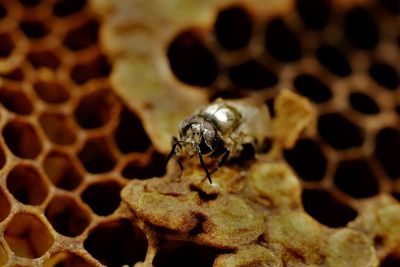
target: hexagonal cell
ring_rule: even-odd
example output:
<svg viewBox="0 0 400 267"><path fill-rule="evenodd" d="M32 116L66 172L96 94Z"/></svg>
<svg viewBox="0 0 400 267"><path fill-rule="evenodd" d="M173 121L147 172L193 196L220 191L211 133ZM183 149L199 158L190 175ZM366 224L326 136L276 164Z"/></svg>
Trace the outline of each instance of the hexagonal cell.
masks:
<svg viewBox="0 0 400 267"><path fill-rule="evenodd" d="M18 119L14 119L6 124L4 128L2 133L6 144L13 154L22 158L26 158L33 159L37 157L41 151L42 147L40 140L33 126L26 122Z"/></svg>
<svg viewBox="0 0 400 267"><path fill-rule="evenodd" d="M4 237L11 250L18 256L20 257L32 259L37 258L43 255L52 245L54 241L54 238L49 231L47 227L37 216L33 214L23 213L19 213L14 215L11 221L7 224L5 228Z"/></svg>
<svg viewBox="0 0 400 267"><path fill-rule="evenodd" d="M34 205L39 205L43 202L46 197L48 193L48 187L43 178L36 169L36 168L30 165L26 164L18 164L8 173L7 178L7 187L10 193L19 201L25 204Z"/></svg>
<svg viewBox="0 0 400 267"><path fill-rule="evenodd" d="M323 139L333 147L339 150L347 149L353 147L361 146L364 140L363 133L361 129L339 113L331 113L320 116L318 123L318 130Z"/></svg>
<svg viewBox="0 0 400 267"><path fill-rule="evenodd" d="M369 97L367 94L359 92L352 92L349 96L349 100L351 107L361 113L369 115L376 114L380 111L379 107L373 98Z"/></svg>
<svg viewBox="0 0 400 267"><path fill-rule="evenodd" d="M94 267L95 265L89 263L87 260L80 256L76 254L69 252L58 252L58 253L51 255L49 259L48 259L43 263L43 267Z"/></svg>
<svg viewBox="0 0 400 267"><path fill-rule="evenodd" d="M357 212L352 208L341 202L337 199L332 196L329 192L321 190L311 189L304 189L302 193L302 201L305 211L315 219L321 223L329 227L343 227L347 225L347 223L353 220L357 217Z"/></svg>
<svg viewBox="0 0 400 267"><path fill-rule="evenodd" d="M27 115L31 114L33 110L33 106L30 100L26 94L19 88L6 87L2 86L0 89L0 103L7 109L12 112L14 112L23 115Z"/></svg>
<svg viewBox="0 0 400 267"><path fill-rule="evenodd" d="M330 17L332 9L331 2L330 0L321 0L317 1L311 0L296 0L296 8L299 15L304 24L309 28L315 30L322 30L328 24Z"/></svg>
<svg viewBox="0 0 400 267"><path fill-rule="evenodd" d="M15 47L15 45L13 41L8 33L0 33L0 58L4 58L8 57L11 54Z"/></svg>
<svg viewBox="0 0 400 267"><path fill-rule="evenodd" d="M390 127L381 129L376 138L375 145L375 157L379 160L388 176L393 179L400 178L400 165L398 164L400 160L400 133L396 130Z"/></svg>
<svg viewBox="0 0 400 267"><path fill-rule="evenodd" d="M64 145L70 145L76 142L76 134L74 130L70 126L68 122L68 116L64 114L56 113L44 113L40 115L39 120L40 126L42 127L43 131L49 140L57 144Z"/></svg>
<svg viewBox="0 0 400 267"><path fill-rule="evenodd" d="M70 49L70 50L75 51L87 48L94 44L98 42L98 33L99 25L97 21L92 18L81 25L69 31L66 35L63 41L64 45Z"/></svg>
<svg viewBox="0 0 400 267"><path fill-rule="evenodd" d="M38 52L28 52L27 57L30 62L34 68L40 68L45 67L50 69L53 70L57 69L60 65L61 64L60 60L56 54L50 51L42 51Z"/></svg>
<svg viewBox="0 0 400 267"><path fill-rule="evenodd" d="M92 173L104 173L110 171L114 168L116 161L114 156L111 151L105 138L100 137L98 138L91 138L87 140L81 150L79 151L78 156L86 170Z"/></svg>
<svg viewBox="0 0 400 267"><path fill-rule="evenodd" d="M89 129L98 128L106 124L110 119L112 114L112 110L116 103L117 103L117 99L113 93L108 89L100 89L84 96L80 99L79 103L75 109L74 114L75 118L77 122L82 128Z"/></svg>
<svg viewBox="0 0 400 267"><path fill-rule="evenodd" d="M25 20L20 22L19 26L20 28L28 38L33 39L37 39L42 38L48 34L50 30L49 29L43 22L37 21L31 21Z"/></svg>
<svg viewBox="0 0 400 267"><path fill-rule="evenodd" d="M317 48L316 54L317 58L321 64L331 72L336 75L340 77L345 77L351 74L352 70L350 65L347 59L343 53L336 48L332 46L328 45L323 45Z"/></svg>
<svg viewBox="0 0 400 267"><path fill-rule="evenodd" d="M215 80L218 74L218 69L217 62L212 52L203 44L201 38L194 29L192 30L187 30L178 34L172 41L168 48L167 54L172 71L179 80L190 85L199 86L203 86L205 87L211 85Z"/></svg>
<svg viewBox="0 0 400 267"><path fill-rule="evenodd" d="M53 14L57 16L58 17L65 17L76 13L82 10L85 6L87 1L85 0L77 0L73 1L67 0L58 0L60 1L56 1L54 6L53 7Z"/></svg>
<svg viewBox="0 0 400 267"><path fill-rule="evenodd" d="M374 80L380 85L388 89L393 90L399 87L400 83L400 78L399 74L396 69L392 66L388 64L384 63L373 63L369 69L369 73L373 80Z"/></svg>
<svg viewBox="0 0 400 267"><path fill-rule="evenodd" d="M300 139L292 149L284 151L284 156L287 162L293 167L296 172L303 180L310 181L319 181L323 179L326 171L327 165L327 160L325 156L322 152L318 144L314 141L310 139Z"/></svg>
<svg viewBox="0 0 400 267"><path fill-rule="evenodd" d="M334 176L334 182L337 187L344 192L349 195L355 198L364 198L373 196L379 193L379 185L377 179L370 168L369 163L363 159L354 159L356 160L341 161L338 165L336 172Z"/></svg>
<svg viewBox="0 0 400 267"><path fill-rule="evenodd" d="M110 73L111 67L104 55L100 55L89 62L78 64L72 68L70 74L73 81L80 85L92 79L95 79L103 77L107 77Z"/></svg>
<svg viewBox="0 0 400 267"><path fill-rule="evenodd" d="M135 226L127 219L122 219L105 223L99 225L92 231L84 242L84 248L96 259L106 266L115 267L126 264L130 266L139 261L143 261L145 257L147 249L147 240L143 232L139 228Z"/></svg>
<svg viewBox="0 0 400 267"><path fill-rule="evenodd" d="M309 74L300 74L295 78L293 83L296 90L301 94L305 96L316 103L320 103L328 101L332 98L332 94L330 88L323 82L313 75Z"/></svg>
<svg viewBox="0 0 400 267"><path fill-rule="evenodd" d="M46 208L45 215L55 230L59 233L66 236L73 237L80 235L86 228L90 222L90 216L87 211L81 208L79 203L78 203L73 199L67 196L55 196L51 201Z"/></svg>
<svg viewBox="0 0 400 267"><path fill-rule="evenodd" d="M148 162L144 162L137 160L133 160L127 163L122 172L123 177L130 179L138 178L139 179L144 179L156 177L162 177L166 171L165 156L161 154L154 152L151 156Z"/></svg>
<svg viewBox="0 0 400 267"><path fill-rule="evenodd" d="M119 149L122 153L139 152L143 152L147 150L150 146L151 142L146 133L143 127L141 122L135 114L126 108L124 108L121 113L120 117L120 121L114 133L114 138L117 145Z"/></svg>
<svg viewBox="0 0 400 267"><path fill-rule="evenodd" d="M83 179L69 155L57 151L53 151L48 153L45 158L43 162L43 168L48 177L53 184L58 187L67 190L72 190L76 188L80 184Z"/></svg>
<svg viewBox="0 0 400 267"><path fill-rule="evenodd" d="M99 182L90 184L82 193L81 197L84 202L89 205L92 210L97 214L102 216L106 216L112 213L117 209L120 204L121 199L120 197L120 193L122 186L118 182L110 180L110 181Z"/></svg>
<svg viewBox="0 0 400 267"><path fill-rule="evenodd" d="M1 189L0 191L0 222L1 222L9 215L10 209L10 204L3 191Z"/></svg>
<svg viewBox="0 0 400 267"><path fill-rule="evenodd" d="M2 266L6 265L6 264L8 260L8 255L6 249L5 249L3 244L1 242L0 245L0 266Z"/></svg>
<svg viewBox="0 0 400 267"><path fill-rule="evenodd" d="M222 47L228 50L237 50L245 47L249 42L251 37L252 29L252 23L251 18L247 12L243 7L239 6L231 6L220 11L217 16L214 27L216 38Z"/></svg>
<svg viewBox="0 0 400 267"><path fill-rule="evenodd" d="M65 102L69 99L69 93L67 89L61 84L58 82L37 81L33 85L34 90L39 98L48 103L53 104L57 104Z"/></svg>
<svg viewBox="0 0 400 267"><path fill-rule="evenodd" d="M266 29L265 38L265 45L267 50L269 54L277 60L284 62L289 62L299 60L301 57L301 52L302 48L299 40L292 30L286 24L282 18L277 17L268 22Z"/></svg>

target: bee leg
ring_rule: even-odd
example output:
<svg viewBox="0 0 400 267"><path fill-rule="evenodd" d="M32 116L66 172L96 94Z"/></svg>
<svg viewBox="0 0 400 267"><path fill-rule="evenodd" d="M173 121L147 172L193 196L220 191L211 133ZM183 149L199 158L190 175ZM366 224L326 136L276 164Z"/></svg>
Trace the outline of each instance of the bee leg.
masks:
<svg viewBox="0 0 400 267"><path fill-rule="evenodd" d="M179 176L181 176L184 168L182 163L178 157L177 158L176 151L176 147L180 145L176 137L173 137L172 144L171 152L169 154L166 159L166 162L167 164L172 157L173 156L175 156L177 162L180 168L180 172Z"/></svg>
<svg viewBox="0 0 400 267"><path fill-rule="evenodd" d="M218 163L217 167L213 169L210 173L211 174L215 172L226 163L227 159L228 159L230 154L230 150L229 150L225 148L225 151L221 159Z"/></svg>
<svg viewBox="0 0 400 267"><path fill-rule="evenodd" d="M209 172L209 170L208 170L206 165L205 165L201 152L200 154L200 150L198 153L200 161L202 167L206 173L206 175L210 183L211 184L212 184L211 175Z"/></svg>

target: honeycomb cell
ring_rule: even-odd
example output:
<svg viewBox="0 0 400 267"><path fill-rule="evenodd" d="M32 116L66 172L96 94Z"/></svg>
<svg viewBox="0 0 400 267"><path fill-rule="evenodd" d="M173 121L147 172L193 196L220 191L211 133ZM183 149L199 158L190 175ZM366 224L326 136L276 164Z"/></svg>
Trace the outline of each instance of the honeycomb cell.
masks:
<svg viewBox="0 0 400 267"><path fill-rule="evenodd" d="M362 159L357 159L353 160L343 161L338 164L336 172L334 176L334 184L341 190L347 194L355 198L364 198L373 196L379 193L379 185L377 179L374 175L371 170L368 162Z"/></svg>
<svg viewBox="0 0 400 267"><path fill-rule="evenodd" d="M379 0L380 4L387 10L394 15L396 15L400 14L400 5L398 1L399 0Z"/></svg>
<svg viewBox="0 0 400 267"><path fill-rule="evenodd" d="M98 128L106 124L111 118L112 108L115 104L117 100L116 98L109 89L100 89L82 97L74 111L74 115L77 122L82 128L89 129Z"/></svg>
<svg viewBox="0 0 400 267"><path fill-rule="evenodd" d="M54 241L54 238L49 231L47 227L37 216L33 214L23 213L19 213L14 215L10 222L5 227L4 237L11 250L18 256L20 257L32 259L37 258L43 255L52 245Z"/></svg>
<svg viewBox="0 0 400 267"><path fill-rule="evenodd" d="M106 216L112 213L117 209L119 205L121 200L120 196L121 186L120 184L114 181L106 181L104 182L100 182L89 185L83 192L81 197L84 202L89 205L92 210L97 214L102 216Z"/></svg>
<svg viewBox="0 0 400 267"><path fill-rule="evenodd" d="M62 189L69 190L73 190L80 184L83 179L69 155L57 151L53 151L48 153L44 159L43 164L43 168L47 176L54 185Z"/></svg>
<svg viewBox="0 0 400 267"><path fill-rule="evenodd" d="M277 84L278 80L276 74L256 60L250 60L239 65L233 66L229 69L229 77L232 81L237 87L241 88L241 87L253 89L259 89L271 87Z"/></svg>
<svg viewBox="0 0 400 267"><path fill-rule="evenodd" d="M286 160L293 168L296 172L303 180L310 181L318 181L322 180L325 174L327 166L327 160L325 156L322 152L318 144L314 141L310 139L301 139L296 143L295 147L289 150L284 150L284 156Z"/></svg>
<svg viewBox="0 0 400 267"><path fill-rule="evenodd" d="M387 127L380 130L376 138L375 145L375 155L382 165L385 171L389 176L390 178L395 179L400 177L400 165L398 164L400 160L400 133L396 130L392 128Z"/></svg>
<svg viewBox="0 0 400 267"><path fill-rule="evenodd" d="M32 7L38 5L40 1L41 0L19 0L19 2L23 5L28 7Z"/></svg>
<svg viewBox="0 0 400 267"><path fill-rule="evenodd" d="M50 258L43 263L43 267L95 267L86 260L82 257L73 253L69 252L65 251L67 252L59 252L50 256Z"/></svg>
<svg viewBox="0 0 400 267"><path fill-rule="evenodd" d="M15 47L15 45L13 41L8 33L0 33L0 58L4 58L8 57L11 54Z"/></svg>
<svg viewBox="0 0 400 267"><path fill-rule="evenodd" d="M150 146L151 142L146 133L143 127L141 122L135 114L126 108L124 108L121 113L120 117L120 121L114 133L114 138L117 145L120 151L125 154L132 152L143 152L147 150Z"/></svg>
<svg viewBox="0 0 400 267"><path fill-rule="evenodd" d="M369 68L369 73L373 80L374 80L380 85L388 89L393 90L399 87L400 82L400 78L398 73L396 69L392 66L388 64L382 63L375 63Z"/></svg>
<svg viewBox="0 0 400 267"><path fill-rule="evenodd" d="M19 26L20 28L28 38L33 39L37 39L42 38L48 34L50 30L49 29L43 22L37 21L31 21L25 20L20 22Z"/></svg>
<svg viewBox="0 0 400 267"><path fill-rule="evenodd" d="M40 205L45 199L48 193L48 189L47 185L40 174L36 168L30 165L24 164L18 164L12 169L7 176L7 187L10 193L19 201L25 204L34 205Z"/></svg>
<svg viewBox="0 0 400 267"><path fill-rule="evenodd" d="M38 156L41 150L42 146L37 134L34 128L28 123L18 119L14 119L6 124L4 128L2 133L5 141L9 149L17 156L24 158L34 159Z"/></svg>
<svg viewBox="0 0 400 267"><path fill-rule="evenodd" d="M321 190L313 189L304 189L302 193L302 200L305 211L315 219L321 223L329 227L343 227L347 225L347 223L353 220L357 217L357 213L355 210L333 197L329 192Z"/></svg>
<svg viewBox="0 0 400 267"><path fill-rule="evenodd" d="M336 48L332 46L328 45L323 45L317 48L316 54L317 58L321 64L331 72L336 75L340 77L345 77L351 74L352 71L349 63L345 56Z"/></svg>
<svg viewBox="0 0 400 267"><path fill-rule="evenodd" d="M192 31L188 30L181 33L173 40L169 46L167 53L171 69L175 76L181 81L190 85L199 86L203 86L203 87L211 85L215 80L218 74L218 69L217 62L214 56L202 42L194 30Z"/></svg>
<svg viewBox="0 0 400 267"><path fill-rule="evenodd" d="M333 147L339 150L347 149L353 147L361 146L363 142L363 134L360 128L339 113L329 113L321 116L318 121L318 130L323 139Z"/></svg>
<svg viewBox="0 0 400 267"><path fill-rule="evenodd" d="M33 85L34 90L37 96L42 100L47 103L52 104L58 104L66 102L69 98L69 93L67 89L60 83L58 82L36 81Z"/></svg>
<svg viewBox="0 0 400 267"><path fill-rule="evenodd" d="M283 62L289 62L299 60L301 57L301 45L299 40L297 37L285 23L282 18L275 18L270 21L267 26L265 39L265 43L267 51L276 59Z"/></svg>
<svg viewBox="0 0 400 267"><path fill-rule="evenodd" d="M61 234L66 236L73 237L77 236L83 232L90 223L90 216L85 210L81 208L79 203L78 203L73 199L69 197L65 196L57 196L59 197L54 197L48 205L45 211L45 215L48 220L56 231Z"/></svg>
<svg viewBox="0 0 400 267"><path fill-rule="evenodd" d="M360 6L352 8L345 16L344 21L344 32L347 39L355 46L362 49L370 49L374 48L377 44L379 40L379 34L378 27L373 17L367 9Z"/></svg>
<svg viewBox="0 0 400 267"><path fill-rule="evenodd" d="M115 164L115 159L109 147L105 138L99 137L101 138L92 138L86 141L82 149L78 152L78 157L82 163L86 170L92 173L104 173L110 171L114 168Z"/></svg>
<svg viewBox="0 0 400 267"><path fill-rule="evenodd" d="M246 10L239 6L233 6L222 10L218 13L214 27L215 34L218 41L220 45L224 48L228 50L237 50L245 47L249 42L251 37L252 29L252 22L250 17Z"/></svg>
<svg viewBox="0 0 400 267"><path fill-rule="evenodd" d="M15 89L10 87L6 87L2 86L4 87L0 87L0 103L7 109L12 112L14 112L23 115L27 115L31 114L33 110L33 106L30 100L24 92L20 89Z"/></svg>
<svg viewBox="0 0 400 267"><path fill-rule="evenodd" d="M62 43L72 51L82 50L95 44L98 42L98 35L99 25L97 21L92 19L86 22L78 27L70 30L66 35Z"/></svg>
<svg viewBox="0 0 400 267"><path fill-rule="evenodd" d="M143 261L145 257L147 249L147 239L141 230L135 226L127 219L122 219L114 221L101 224L92 231L84 242L84 247L90 254L104 265L112 267L119 267L125 264L130 266L139 261Z"/></svg>
<svg viewBox="0 0 400 267"><path fill-rule="evenodd" d="M0 222L1 222L9 215L10 209L10 204L3 191L1 189L0 191Z"/></svg>
<svg viewBox="0 0 400 267"><path fill-rule="evenodd" d="M332 94L328 86L316 77L310 74L299 74L294 80L294 86L299 93L305 96L316 103L320 103L328 101L332 98Z"/></svg>
<svg viewBox="0 0 400 267"><path fill-rule="evenodd" d="M82 10L85 6L87 1L85 0L77 0L73 1L67 0L58 0L53 7L53 14L57 16L58 17L65 17L76 13Z"/></svg>
<svg viewBox="0 0 400 267"><path fill-rule="evenodd" d="M359 92L352 92L349 96L349 100L351 107L361 113L369 115L376 114L380 112L379 107L375 101L374 100L374 99L363 93Z"/></svg>
<svg viewBox="0 0 400 267"><path fill-rule="evenodd" d="M74 130L73 130L68 122L68 118L66 114L52 113L44 113L40 115L39 120L40 126L42 127L43 131L49 140L57 144L64 145L69 145L73 144L76 140L76 134Z"/></svg>
<svg viewBox="0 0 400 267"><path fill-rule="evenodd" d="M19 69L18 67L8 72L0 73L0 77L2 77L9 80L16 81L20 81L24 80L24 74L20 67Z"/></svg>
<svg viewBox="0 0 400 267"><path fill-rule="evenodd" d="M157 153L153 153L150 158L149 162L143 163L137 160L133 160L127 163L122 172L122 176L128 179L144 179L156 177L161 177L165 174L166 170L165 158L164 155Z"/></svg>
<svg viewBox="0 0 400 267"><path fill-rule="evenodd" d="M88 62L79 64L73 67L70 74L73 81L80 85L92 79L98 79L96 78L106 77L109 75L111 68L107 60L103 55L99 55L99 56Z"/></svg>
<svg viewBox="0 0 400 267"><path fill-rule="evenodd" d="M315 30L322 30L328 24L330 17L332 8L330 0L322 0L318 1L310 0L296 0L296 8L299 15L304 24L309 28Z"/></svg>
<svg viewBox="0 0 400 267"><path fill-rule="evenodd" d="M57 55L54 53L50 51L41 51L39 52L30 52L27 54L27 58L34 68L48 68L52 70L56 69L60 66L61 62Z"/></svg>

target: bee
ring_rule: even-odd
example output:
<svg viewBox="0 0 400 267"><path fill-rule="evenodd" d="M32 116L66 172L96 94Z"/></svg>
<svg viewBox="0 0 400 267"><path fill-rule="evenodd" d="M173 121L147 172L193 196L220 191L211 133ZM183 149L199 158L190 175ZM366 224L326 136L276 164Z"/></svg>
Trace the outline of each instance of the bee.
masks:
<svg viewBox="0 0 400 267"><path fill-rule="evenodd" d="M212 184L211 174L216 171L225 164L228 160L239 157L245 145L250 145L257 154L262 148L265 140L270 135L271 127L269 112L265 104L256 104L253 99L227 100L217 99L216 101L198 110L180 122L179 127L179 139L173 136L171 151L167 158L167 163L173 155L175 156L182 172L183 166L179 158L179 153L176 149L183 150L191 157L198 155L202 167L210 183ZM203 156L208 156L214 158L220 158L216 167L211 171L207 168Z"/></svg>

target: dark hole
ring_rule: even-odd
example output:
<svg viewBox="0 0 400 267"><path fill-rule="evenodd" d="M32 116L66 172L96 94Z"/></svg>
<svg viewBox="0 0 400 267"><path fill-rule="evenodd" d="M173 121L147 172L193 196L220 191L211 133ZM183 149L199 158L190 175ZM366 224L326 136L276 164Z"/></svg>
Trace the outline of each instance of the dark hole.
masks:
<svg viewBox="0 0 400 267"><path fill-rule="evenodd" d="M74 200L64 196L62 197L54 197L47 207L45 211L45 215L55 230L59 233L66 236L73 237L77 236L83 232L90 223L90 218L86 211L81 208L78 203Z"/></svg>
<svg viewBox="0 0 400 267"><path fill-rule="evenodd" d="M99 26L97 21L93 20L89 20L78 28L73 29L67 33L63 42L65 46L66 46L73 51L84 49L96 43L98 39L98 32Z"/></svg>
<svg viewBox="0 0 400 267"><path fill-rule="evenodd" d="M379 0L379 1L382 5L385 8L390 12L395 15L396 15L400 14L400 4L399 0Z"/></svg>
<svg viewBox="0 0 400 267"><path fill-rule="evenodd" d="M160 177L164 175L166 171L166 163L164 155L154 152L150 158L149 162L144 163L137 161L130 161L124 168L122 172L123 177L129 179L133 179L135 178L140 179L144 179L156 177Z"/></svg>
<svg viewBox="0 0 400 267"><path fill-rule="evenodd" d="M260 89L264 88L271 87L277 84L278 80L277 75L264 66L256 60L250 60L246 62L236 66L231 67L229 70L229 76L232 81L235 85L239 87L243 87L253 89Z"/></svg>
<svg viewBox="0 0 400 267"><path fill-rule="evenodd" d="M37 21L24 21L20 22L20 28L28 38L35 39L41 38L48 34L49 32L49 30L45 24L41 22Z"/></svg>
<svg viewBox="0 0 400 267"><path fill-rule="evenodd" d="M100 78L102 77L106 77L110 74L111 67L106 58L102 55L99 56L90 62L79 64L73 67L71 71L71 78L78 84L82 84L92 79Z"/></svg>
<svg viewBox="0 0 400 267"><path fill-rule="evenodd" d="M23 71L19 68L15 68L17 69L12 70L9 72L4 73L0 73L0 76L7 79L15 81L20 81L24 80L24 75Z"/></svg>
<svg viewBox="0 0 400 267"><path fill-rule="evenodd" d="M48 51L45 51L41 52L31 52L26 55L28 59L31 63L34 68L46 67L53 70L57 69L60 65L60 60L57 55L52 52Z"/></svg>
<svg viewBox="0 0 400 267"><path fill-rule="evenodd" d="M318 48L316 54L318 59L321 64L329 70L329 71L338 76L343 77L350 75L352 71L349 63L346 58L340 51L333 47L328 45L323 45Z"/></svg>
<svg viewBox="0 0 400 267"><path fill-rule="evenodd" d="M119 267L123 265L133 266L136 262L144 260L147 249L147 241L145 236L140 229L132 225L130 221L126 219L119 219L121 220L104 223L98 226L92 231L84 242L84 248L96 259L106 266L114 267Z"/></svg>
<svg viewBox="0 0 400 267"><path fill-rule="evenodd" d="M306 26L311 29L320 30L324 28L327 24L329 20L331 12L331 0L317 0L319 1L311 0L296 0L296 7L300 17Z"/></svg>
<svg viewBox="0 0 400 267"><path fill-rule="evenodd" d="M345 17L345 24L344 28L345 34L348 40L354 45L359 48L364 49L370 49L374 48L377 44L379 40L379 34L377 25L369 11L362 7L355 7L348 12Z"/></svg>
<svg viewBox="0 0 400 267"><path fill-rule="evenodd" d="M189 231L189 235L194 237L204 232L204 228L203 225L206 220L206 219L203 215L199 214L196 215L197 222L196 226Z"/></svg>
<svg viewBox="0 0 400 267"><path fill-rule="evenodd" d="M80 160L84 166L86 170L92 173L104 173L110 171L114 168L115 164L115 159L112 154L104 138L97 138L95 139L89 139L85 144L78 154Z"/></svg>
<svg viewBox="0 0 400 267"><path fill-rule="evenodd" d="M70 126L68 122L68 115L56 113L44 113L40 115L39 120L40 125L43 129L44 133L48 139L57 144L64 145L70 145L75 142L77 138L76 133Z"/></svg>
<svg viewBox="0 0 400 267"><path fill-rule="evenodd" d="M353 209L345 204L340 202L336 199L329 193L325 191L319 190L309 189L305 189L302 193L302 200L304 207L305 211L315 219L321 223L329 227L343 227L347 225L347 223L353 220L357 217L357 212Z"/></svg>
<svg viewBox="0 0 400 267"><path fill-rule="evenodd" d="M205 192L200 188L194 185L191 185L190 188L191 191L196 192L197 192L199 196L203 201L207 201L214 200L218 197L218 194L216 193L209 193ZM201 218L200 221L205 221L205 218Z"/></svg>
<svg viewBox="0 0 400 267"><path fill-rule="evenodd" d="M19 0L20 3L25 6L30 7L35 6L41 1L39 0Z"/></svg>
<svg viewBox="0 0 400 267"><path fill-rule="evenodd" d="M201 42L198 36L194 32L186 31L177 36L170 45L167 53L171 69L178 79L187 84L198 86L208 86L212 84L218 75L218 66L213 54Z"/></svg>
<svg viewBox="0 0 400 267"><path fill-rule="evenodd" d="M392 192L392 196L399 201L400 201L400 192Z"/></svg>
<svg viewBox="0 0 400 267"><path fill-rule="evenodd" d="M301 74L294 79L294 86L298 92L313 101L319 103L328 101L332 96L332 94L328 86L314 76L309 74Z"/></svg>
<svg viewBox="0 0 400 267"><path fill-rule="evenodd" d="M376 138L375 149L375 155L382 165L386 172L391 178L395 179L400 177L400 134L395 129L391 128L383 128L378 134Z"/></svg>
<svg viewBox="0 0 400 267"><path fill-rule="evenodd" d="M243 164L243 163L248 161L254 159L256 153L255 149L253 145L248 143L244 143L246 144L243 144L243 149L238 157L233 158L229 161L231 162L239 164Z"/></svg>
<svg viewBox="0 0 400 267"><path fill-rule="evenodd" d="M9 56L14 48L14 44L10 37L7 33L0 33L0 58L4 58Z"/></svg>
<svg viewBox="0 0 400 267"><path fill-rule="evenodd" d="M269 22L267 26L265 39L267 51L276 59L280 61L287 62L295 61L301 58L301 45L299 40L293 32L289 28L284 22L281 18L276 18Z"/></svg>
<svg viewBox="0 0 400 267"><path fill-rule="evenodd" d="M295 147L289 150L284 150L284 156L286 160L293 168L296 172L303 180L310 181L318 181L322 180L325 174L327 165L327 161L325 156L322 152L318 144L310 139L301 139L296 143Z"/></svg>
<svg viewBox="0 0 400 267"><path fill-rule="evenodd" d="M210 97L210 102L211 102L219 98L228 99L235 99L240 98L242 97L241 93L237 90L220 90L218 91Z"/></svg>
<svg viewBox="0 0 400 267"><path fill-rule="evenodd" d="M5 7L0 3L0 19L4 18L7 14L7 11Z"/></svg>
<svg viewBox="0 0 400 267"><path fill-rule="evenodd" d="M392 66L384 63L375 63L370 67L369 72L369 73L374 80L379 84L389 89L395 89L399 86L400 82L399 74L398 74L396 69Z"/></svg>
<svg viewBox="0 0 400 267"><path fill-rule="evenodd" d="M251 37L252 25L251 19L248 14L243 8L234 6L235 7L230 7L219 12L214 26L215 30L216 37L221 46L228 50L237 50L242 48L246 46L249 42Z"/></svg>
<svg viewBox="0 0 400 267"><path fill-rule="evenodd" d="M0 102L4 107L10 111L23 115L28 115L32 113L33 111L33 106L30 100L24 92L20 89L13 89L4 87L0 87Z"/></svg>
<svg viewBox="0 0 400 267"><path fill-rule="evenodd" d="M370 168L368 163L364 160L360 159L355 160L343 161L339 163L334 178L334 182L336 186L344 192L351 196L355 198L364 198L373 196L379 193L379 186L376 178L373 174Z"/></svg>
<svg viewBox="0 0 400 267"><path fill-rule="evenodd" d="M114 136L116 143L119 149L123 153L138 152L142 152L146 151L151 144L150 140L147 135L140 121L134 113L130 111L125 107L121 113L119 125L117 127Z"/></svg>
<svg viewBox="0 0 400 267"><path fill-rule="evenodd" d="M83 9L86 4L86 0L72 0L74 1L68 0L58 0L55 4L53 8L53 12L56 16L60 17L64 17L78 12Z"/></svg>
<svg viewBox="0 0 400 267"><path fill-rule="evenodd" d="M89 205L92 210L97 214L102 216L106 216L114 212L118 207L121 201L120 196L121 187L118 183L110 181L112 182L95 183L88 186L82 194L81 197L84 202Z"/></svg>
<svg viewBox="0 0 400 267"><path fill-rule="evenodd" d="M340 150L349 148L354 147L361 146L363 142L363 134L360 128L338 113L333 113L329 114L323 115L318 119L318 130L323 139L333 147Z"/></svg>
<svg viewBox="0 0 400 267"><path fill-rule="evenodd" d="M68 91L61 83L55 82L38 81L33 84L33 87L35 91L39 98L48 103L55 104L63 103L69 99L69 93Z"/></svg>
<svg viewBox="0 0 400 267"><path fill-rule="evenodd" d="M349 101L352 107L356 110L364 114L375 114L379 113L379 108L375 101L370 97L367 95L360 92L352 92L349 97Z"/></svg>
<svg viewBox="0 0 400 267"><path fill-rule="evenodd" d="M261 153L267 153L271 150L273 143L272 139L268 138L266 138L263 143L261 151L263 152Z"/></svg>
<svg viewBox="0 0 400 267"><path fill-rule="evenodd" d="M386 256L382 262L380 266L381 267L396 267L400 266L400 255L392 254L387 256Z"/></svg>

